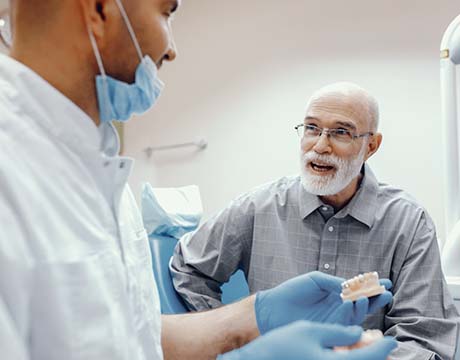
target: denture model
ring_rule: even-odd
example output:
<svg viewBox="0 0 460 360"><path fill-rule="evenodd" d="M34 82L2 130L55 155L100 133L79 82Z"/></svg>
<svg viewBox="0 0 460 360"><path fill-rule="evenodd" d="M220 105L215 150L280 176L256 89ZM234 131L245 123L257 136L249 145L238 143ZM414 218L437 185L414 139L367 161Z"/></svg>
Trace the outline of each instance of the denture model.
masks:
<svg viewBox="0 0 460 360"><path fill-rule="evenodd" d="M341 297L343 301L349 300L356 301L359 297L364 296L368 298L374 296L381 294L385 291L385 287L380 285L379 281L379 277L377 272L369 272L357 276L342 283L342 290Z"/></svg>
<svg viewBox="0 0 460 360"><path fill-rule="evenodd" d="M363 331L361 338L356 344L349 346L342 346L334 347L335 352L336 351L345 351L357 349L371 345L374 342L382 338L383 338L383 333L379 330L368 330L364 332Z"/></svg>

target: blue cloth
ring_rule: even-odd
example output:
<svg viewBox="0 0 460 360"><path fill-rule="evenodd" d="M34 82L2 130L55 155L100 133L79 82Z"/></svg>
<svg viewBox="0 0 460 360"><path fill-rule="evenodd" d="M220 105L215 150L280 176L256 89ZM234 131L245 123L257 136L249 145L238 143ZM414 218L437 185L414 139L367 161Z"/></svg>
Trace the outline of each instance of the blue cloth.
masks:
<svg viewBox="0 0 460 360"><path fill-rule="evenodd" d="M343 325L357 325L363 322L367 314L371 313L388 304L392 299L392 294L388 291L369 299L364 297L359 298L356 302L342 301L340 296L343 279L316 271L289 280L272 289L258 292L256 296L255 309L258 327L261 334L298 320L306 320L324 323L335 323ZM385 279L380 282L387 289L391 288L391 281Z"/></svg>
<svg viewBox="0 0 460 360"><path fill-rule="evenodd" d="M346 327L328 324L318 324L304 321L300 321L270 332L241 348L220 356L219 355L218 360L277 360L281 359L298 360L386 360L389 354L396 346L396 341L390 338L386 338L378 341L371 345L361 349L343 352L334 352L331 348L335 346L348 346L354 344L359 341L362 331L361 327Z"/></svg>
<svg viewBox="0 0 460 360"><path fill-rule="evenodd" d="M196 229L200 222L202 214L202 206L198 187L194 185L180 188L153 188L149 183L144 183L142 191L142 214L145 227L149 235L157 235L173 237L178 239L183 235Z"/></svg>

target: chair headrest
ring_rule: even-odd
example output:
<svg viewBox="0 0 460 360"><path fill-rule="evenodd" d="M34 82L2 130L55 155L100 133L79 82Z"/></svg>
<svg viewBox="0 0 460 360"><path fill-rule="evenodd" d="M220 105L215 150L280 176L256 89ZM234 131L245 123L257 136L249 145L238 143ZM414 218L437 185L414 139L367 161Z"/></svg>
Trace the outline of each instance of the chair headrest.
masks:
<svg viewBox="0 0 460 360"><path fill-rule="evenodd" d="M195 230L199 225L203 212L200 194L198 186L194 185L176 188L154 188L148 183L144 183L142 187L142 214L145 227L149 236L153 234L173 237L178 239L188 232Z"/></svg>

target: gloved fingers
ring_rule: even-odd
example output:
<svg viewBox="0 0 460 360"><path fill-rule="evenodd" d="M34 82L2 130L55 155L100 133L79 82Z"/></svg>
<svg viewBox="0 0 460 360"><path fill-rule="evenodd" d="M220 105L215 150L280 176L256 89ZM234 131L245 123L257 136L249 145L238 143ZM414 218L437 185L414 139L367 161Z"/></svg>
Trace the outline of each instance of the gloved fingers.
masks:
<svg viewBox="0 0 460 360"><path fill-rule="evenodd" d="M352 301L348 300L342 303L328 316L327 321L329 323L337 323L343 325L352 325L350 320L353 318L354 314L354 305Z"/></svg>
<svg viewBox="0 0 460 360"><path fill-rule="evenodd" d="M357 326L346 327L344 326L333 324L317 324L312 326L312 330L310 336L316 337L322 347L331 348L335 346L347 346L352 345L359 341L363 331L361 327Z"/></svg>
<svg viewBox="0 0 460 360"><path fill-rule="evenodd" d="M377 311L379 309L385 306L391 302L393 297L392 293L388 291L386 291L382 294L377 296L370 299L369 309L368 313L373 313Z"/></svg>
<svg viewBox="0 0 460 360"><path fill-rule="evenodd" d="M389 337L385 337L384 339L379 340L372 344L368 346L364 347L360 349L343 352L337 352L338 356L337 355L336 360L375 360L386 360L389 355L397 346L397 342L393 338Z"/></svg>
<svg viewBox="0 0 460 360"><path fill-rule="evenodd" d="M388 279L383 278L378 281L381 283L379 284L384 286L386 290L388 290L392 288L392 281Z"/></svg>
<svg viewBox="0 0 460 360"><path fill-rule="evenodd" d="M340 294L342 289L341 288L341 284L346 280L339 277L332 276L318 271L315 271L308 274L310 277L316 284L319 288L327 292L334 292Z"/></svg>
<svg viewBox="0 0 460 360"><path fill-rule="evenodd" d="M355 301L354 306L354 314L352 323L353 325L357 324L361 324L364 320L367 314L368 314L369 306L369 299L366 297L360 297Z"/></svg>

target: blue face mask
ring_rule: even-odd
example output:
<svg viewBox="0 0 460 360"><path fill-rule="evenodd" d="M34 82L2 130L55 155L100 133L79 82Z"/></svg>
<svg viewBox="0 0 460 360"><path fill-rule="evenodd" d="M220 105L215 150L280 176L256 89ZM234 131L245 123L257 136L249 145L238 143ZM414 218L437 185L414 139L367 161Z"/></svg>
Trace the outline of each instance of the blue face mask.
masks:
<svg viewBox="0 0 460 360"><path fill-rule="evenodd" d="M134 113L141 114L148 110L153 106L160 95L164 85L158 78L158 70L152 59L148 56L143 57L137 40L126 13L120 1L116 0L118 6L136 48L140 61L135 73L135 81L131 84L121 81L106 75L97 45L91 30L89 30L89 34L91 42L101 74L96 76L96 89L101 123L108 122L113 120L120 121L127 121Z"/></svg>
<svg viewBox="0 0 460 360"><path fill-rule="evenodd" d="M139 64L135 74L135 81L132 85L108 76L100 75L96 76L96 86L101 123L113 120L121 121L125 121L129 119L133 113L141 114L150 109L159 97L164 85L157 77L157 69L150 56L145 56Z"/></svg>

